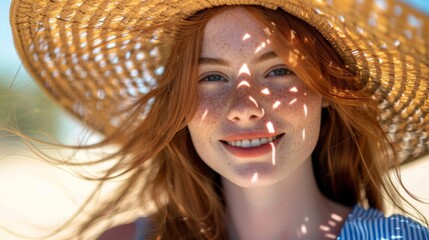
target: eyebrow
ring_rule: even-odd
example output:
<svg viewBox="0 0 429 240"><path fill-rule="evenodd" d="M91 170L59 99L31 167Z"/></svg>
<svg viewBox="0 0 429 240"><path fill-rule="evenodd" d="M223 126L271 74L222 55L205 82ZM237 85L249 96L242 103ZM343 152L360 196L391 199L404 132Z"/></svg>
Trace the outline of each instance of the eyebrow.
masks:
<svg viewBox="0 0 429 240"><path fill-rule="evenodd" d="M204 64L212 65L216 65L229 66L229 63L226 61L221 59L215 58L200 57L198 61L200 65L206 65Z"/></svg>
<svg viewBox="0 0 429 240"><path fill-rule="evenodd" d="M202 57L197 61L202 65L214 65L229 66L229 63L223 59L206 57ZM275 58L279 57L278 56L275 52L271 51L263 54L254 61L252 62L261 62L269 60Z"/></svg>
<svg viewBox="0 0 429 240"><path fill-rule="evenodd" d="M256 62L260 62L269 60L275 58L279 57L278 56L274 51L270 51L270 52L265 53L260 56L260 57L256 59Z"/></svg>

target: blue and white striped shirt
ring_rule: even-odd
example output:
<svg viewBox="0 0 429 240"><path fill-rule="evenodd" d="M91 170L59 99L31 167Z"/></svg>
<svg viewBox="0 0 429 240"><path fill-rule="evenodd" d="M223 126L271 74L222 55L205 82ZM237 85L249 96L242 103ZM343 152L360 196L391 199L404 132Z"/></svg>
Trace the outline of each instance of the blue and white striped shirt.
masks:
<svg viewBox="0 0 429 240"><path fill-rule="evenodd" d="M384 217L383 213L375 209L365 209L358 206L355 206L343 226L339 236L338 235L337 240L393 240L397 239L404 240L429 240L429 229L428 229L417 222L407 217L397 214L388 217Z"/></svg>
<svg viewBox="0 0 429 240"><path fill-rule="evenodd" d="M407 217L397 214L388 217L384 217L383 213L375 209L365 209L356 205L345 221L337 240L394 240L398 239L403 240L429 240L429 229L428 229L417 222ZM150 224L149 218L139 218L136 222L136 231L135 240L145 240Z"/></svg>

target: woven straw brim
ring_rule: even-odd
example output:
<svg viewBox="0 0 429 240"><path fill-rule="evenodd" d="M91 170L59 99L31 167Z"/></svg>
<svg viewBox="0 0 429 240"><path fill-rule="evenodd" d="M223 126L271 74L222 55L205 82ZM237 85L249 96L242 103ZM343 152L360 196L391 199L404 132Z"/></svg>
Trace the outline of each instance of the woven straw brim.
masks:
<svg viewBox="0 0 429 240"><path fill-rule="evenodd" d="M277 6L307 22L321 32L351 69L357 74L377 101L383 113L378 120L397 148L400 159L404 161L427 154L429 150L429 97L429 66L429 21L427 16L399 2L388 0L313 0L270 0L264 1L250 0L220 1L171 0L167 1L119 0L14 0L11 9L11 22L16 48L25 66L34 79L60 104L88 125L105 133L112 132L127 115L120 112L156 85L156 79L162 73L165 59L168 54L168 41L172 37L162 29L145 30L162 23L174 24L177 20L189 17L200 10L221 5L261 5L274 10Z"/></svg>

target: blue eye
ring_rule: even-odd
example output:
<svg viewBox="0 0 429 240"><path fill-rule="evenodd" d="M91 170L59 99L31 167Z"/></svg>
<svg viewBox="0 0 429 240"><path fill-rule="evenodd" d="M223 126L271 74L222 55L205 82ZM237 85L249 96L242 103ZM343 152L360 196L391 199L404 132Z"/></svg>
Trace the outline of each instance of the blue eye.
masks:
<svg viewBox="0 0 429 240"><path fill-rule="evenodd" d="M224 77L218 74L210 74L212 75L208 75L202 78L200 81L207 81L211 82L218 81L227 81Z"/></svg>
<svg viewBox="0 0 429 240"><path fill-rule="evenodd" d="M272 77L283 76L293 74L293 72L288 69L284 68L277 68L279 69L275 69L271 71L267 74L267 77Z"/></svg>

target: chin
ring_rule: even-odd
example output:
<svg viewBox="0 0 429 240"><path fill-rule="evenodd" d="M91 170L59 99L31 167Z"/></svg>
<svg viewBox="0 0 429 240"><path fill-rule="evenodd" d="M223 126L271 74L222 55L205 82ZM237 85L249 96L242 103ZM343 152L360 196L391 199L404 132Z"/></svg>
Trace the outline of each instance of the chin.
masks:
<svg viewBox="0 0 429 240"><path fill-rule="evenodd" d="M242 181L237 183L239 184L236 184L238 187L251 189L252 188L259 188L268 187L273 185L279 181L261 180L260 180L255 182L249 181L246 182Z"/></svg>

